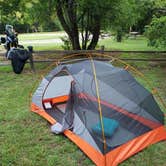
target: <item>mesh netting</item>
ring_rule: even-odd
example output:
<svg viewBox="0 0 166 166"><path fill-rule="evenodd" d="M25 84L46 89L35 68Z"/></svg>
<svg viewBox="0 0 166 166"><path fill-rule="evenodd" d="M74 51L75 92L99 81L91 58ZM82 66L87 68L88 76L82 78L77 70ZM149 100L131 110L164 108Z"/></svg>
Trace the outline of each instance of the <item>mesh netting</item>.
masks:
<svg viewBox="0 0 166 166"><path fill-rule="evenodd" d="M61 123L64 123L64 128L72 128L74 132L85 140L95 148L104 154L117 147L143 134L164 124L164 116L150 92L148 91L135 80L129 72L120 68L114 67L109 63L97 61L92 59L79 62L74 64L62 65L61 69L65 70L65 74L59 68L60 74L55 75L58 77L66 75L71 75L74 81L71 85L70 97L68 101L65 105L65 113L62 115L62 111L58 114L56 113L57 109L53 111L54 107L50 110L46 111ZM64 86L62 85L54 85L56 90L56 86ZM51 75L52 78L53 71Z"/></svg>

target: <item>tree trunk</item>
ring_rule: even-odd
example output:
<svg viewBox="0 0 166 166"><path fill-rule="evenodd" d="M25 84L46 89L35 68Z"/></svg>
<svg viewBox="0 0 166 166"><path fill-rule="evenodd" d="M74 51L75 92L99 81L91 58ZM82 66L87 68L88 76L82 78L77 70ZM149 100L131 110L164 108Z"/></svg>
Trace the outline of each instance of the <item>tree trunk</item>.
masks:
<svg viewBox="0 0 166 166"><path fill-rule="evenodd" d="M95 26L94 27L92 33L93 36L91 41L88 47L88 50L94 50L98 42L100 33L100 21L101 20L97 19L96 20L94 23Z"/></svg>
<svg viewBox="0 0 166 166"><path fill-rule="evenodd" d="M122 34L123 36L122 32L123 34L122 30L117 30L117 33L116 38L117 42L121 42L122 40Z"/></svg>
<svg viewBox="0 0 166 166"><path fill-rule="evenodd" d="M79 19L77 19L77 5L78 5L75 0L58 0L57 3L56 7L57 15L60 21L62 26L67 34L68 34L73 50L81 50L81 48L79 40L79 36L78 25ZM97 45L100 33L100 25L101 23L100 16L93 16L89 10L85 10L86 13L83 13L82 17L80 17L81 23L83 27L81 27L82 39L82 49L86 49L90 50L95 49L96 45ZM89 36L90 32L92 34L92 38L90 43L88 47Z"/></svg>
<svg viewBox="0 0 166 166"><path fill-rule="evenodd" d="M72 45L73 50L79 50L81 49L79 41L79 34L77 24L76 10L75 1L73 0L69 0L67 1L60 1L58 2L56 7L57 11L57 15L60 21L62 26L68 35ZM63 5L65 9L64 9L66 13L64 15L63 7ZM64 5L63 3L64 3L66 4ZM67 21L68 19L68 23ZM66 17L68 18L65 18Z"/></svg>

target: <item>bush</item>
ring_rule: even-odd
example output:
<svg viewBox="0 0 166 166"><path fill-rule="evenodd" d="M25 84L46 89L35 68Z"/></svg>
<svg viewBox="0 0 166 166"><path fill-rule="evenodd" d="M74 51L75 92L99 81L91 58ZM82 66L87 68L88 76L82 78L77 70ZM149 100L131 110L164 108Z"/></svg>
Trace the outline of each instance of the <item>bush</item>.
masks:
<svg viewBox="0 0 166 166"><path fill-rule="evenodd" d="M61 37L61 39L63 43L62 48L65 50L71 50L72 48L71 42L70 41L68 37L69 36L64 36L66 37Z"/></svg>
<svg viewBox="0 0 166 166"><path fill-rule="evenodd" d="M156 17L152 19L152 21L150 25L146 27L145 35L147 36L148 40L149 40L148 45L158 47L165 47L166 45L166 16L161 16L163 17L157 18Z"/></svg>

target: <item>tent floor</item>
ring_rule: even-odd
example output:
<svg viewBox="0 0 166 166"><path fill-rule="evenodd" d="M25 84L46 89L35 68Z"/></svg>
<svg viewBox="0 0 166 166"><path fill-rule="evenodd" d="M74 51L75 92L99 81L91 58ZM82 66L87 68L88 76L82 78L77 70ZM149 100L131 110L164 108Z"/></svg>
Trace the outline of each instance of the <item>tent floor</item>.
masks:
<svg viewBox="0 0 166 166"><path fill-rule="evenodd" d="M64 117L64 113L60 111L60 110L56 108L51 108L53 109L49 109L45 110L49 115L57 121L57 122L62 123L63 117Z"/></svg>

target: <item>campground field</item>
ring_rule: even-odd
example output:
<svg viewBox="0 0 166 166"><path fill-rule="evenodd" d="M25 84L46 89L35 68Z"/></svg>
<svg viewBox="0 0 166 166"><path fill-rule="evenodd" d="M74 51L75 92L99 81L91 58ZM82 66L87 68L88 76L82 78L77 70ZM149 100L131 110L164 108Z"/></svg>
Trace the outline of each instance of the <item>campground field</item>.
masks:
<svg viewBox="0 0 166 166"><path fill-rule="evenodd" d="M49 50L62 49L63 42L62 42L61 38L64 38L66 35L66 33L62 32L56 32L36 33L24 34L20 34L18 35L19 41L19 43L24 45L25 46L32 45L34 48L34 50ZM106 50L132 50L145 51L160 50L164 50L164 48L159 48L151 47L147 46L147 40L145 37L141 36L135 37L137 38L129 37L124 37L122 42L120 43L116 42L114 36L109 36L111 37L101 38L100 37L97 48L98 49L103 45L104 45ZM3 48L1 44L0 46L0 50L4 49Z"/></svg>
<svg viewBox="0 0 166 166"><path fill-rule="evenodd" d="M0 139L0 166L15 166L19 165L26 166L56 166L54 165L63 166L65 165L70 166L90 166L94 165L88 157L84 153L79 150L79 148L63 135L55 135L50 132L50 125L43 119L34 113L30 112L30 107L31 95L45 74L50 71L53 67L49 67L47 63L42 64L36 64L36 74L32 73L28 64L27 63L24 70L21 75L17 75L12 72L11 66L0 66ZM147 148L129 159L122 163L121 166L166 166L166 142L161 142ZM138 62L128 62L132 65L145 74L145 75L158 90L164 101L166 104L166 63ZM117 43L112 39L104 39L99 42L99 46L104 44L106 49L137 50L156 50L155 48L147 47L145 38L141 37L136 39L126 39L121 44ZM40 40L59 40L59 37L56 38L52 33L46 33L48 34L38 36L30 35L20 35L20 40L26 43L25 41ZM34 48L37 50L41 50L62 49L59 42L55 47L54 43L48 43L46 44L34 44ZM136 55L132 55L132 57L146 57L147 55L143 54ZM157 57L161 57L161 55L148 55L148 58ZM139 80L145 87L149 88L143 80ZM121 57L130 57L130 54L122 54ZM166 109L162 108L166 114ZM63 35L59 33L59 36Z"/></svg>

